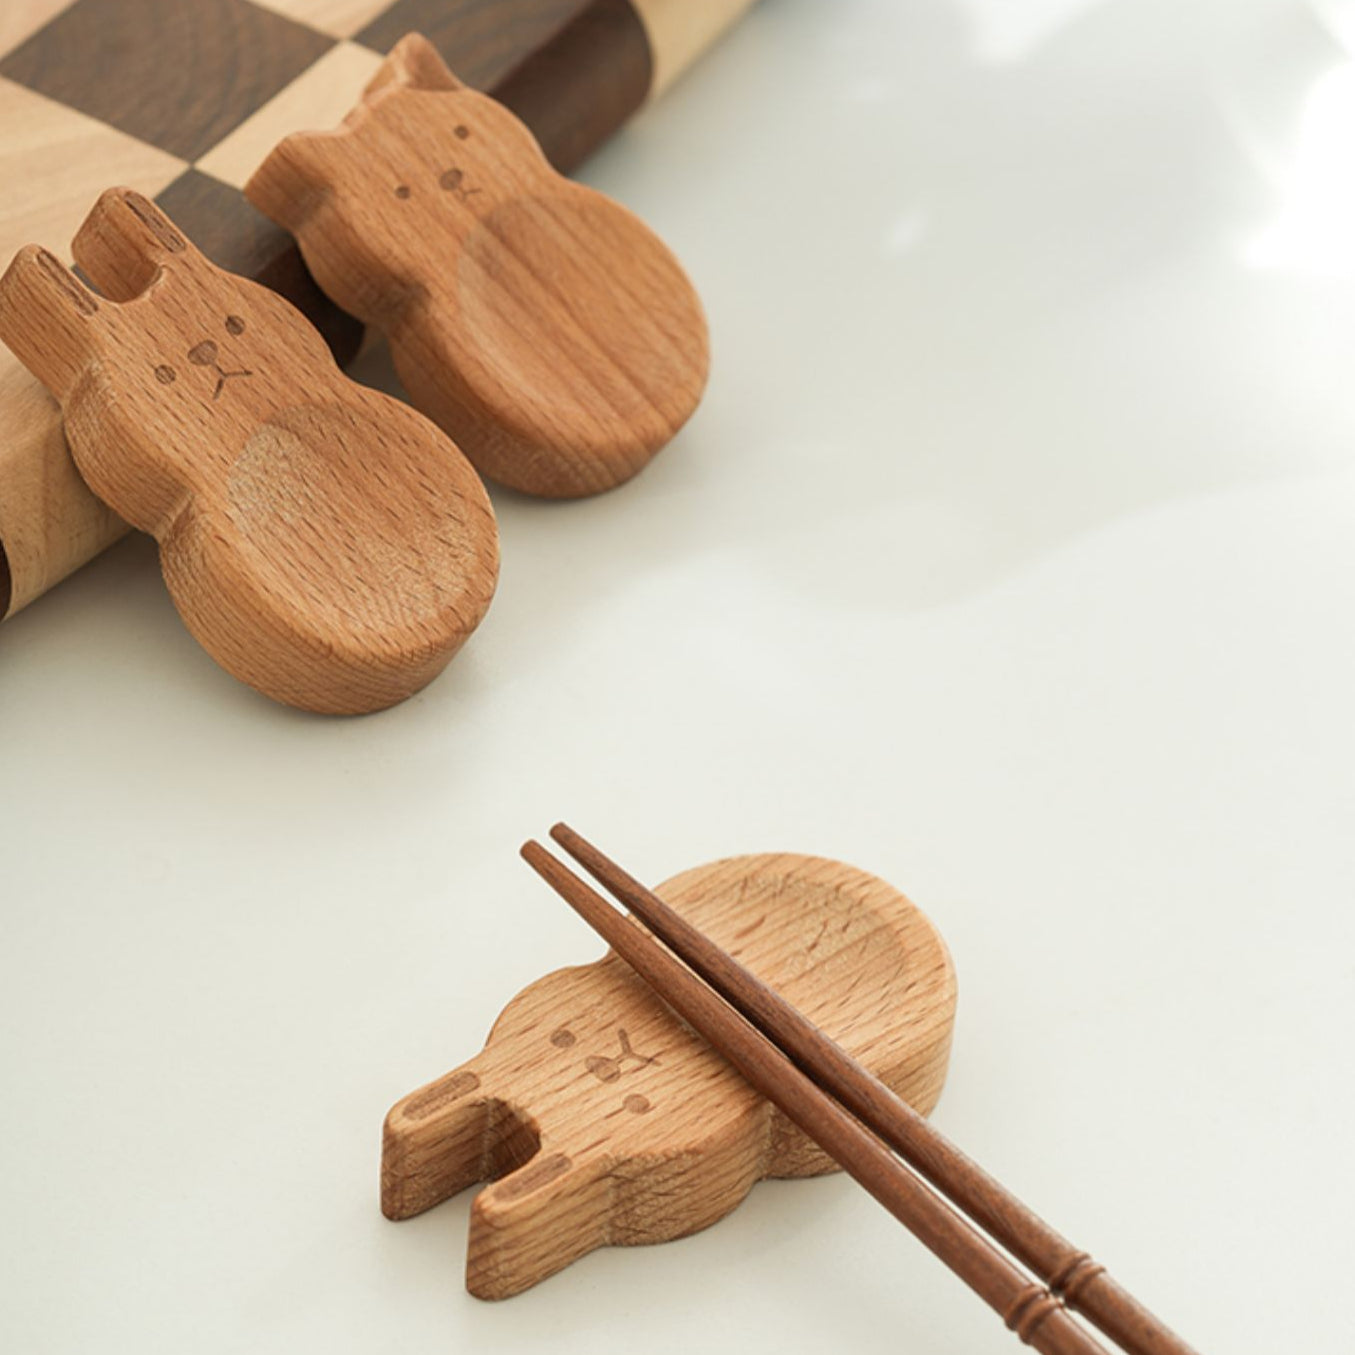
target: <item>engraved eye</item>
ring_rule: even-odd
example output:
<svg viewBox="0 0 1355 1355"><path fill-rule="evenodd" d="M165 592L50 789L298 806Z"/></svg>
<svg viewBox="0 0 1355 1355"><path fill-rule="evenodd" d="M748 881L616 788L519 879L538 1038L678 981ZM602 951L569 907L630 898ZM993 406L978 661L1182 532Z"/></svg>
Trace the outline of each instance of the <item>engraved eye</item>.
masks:
<svg viewBox="0 0 1355 1355"><path fill-rule="evenodd" d="M456 190L461 186L464 176L463 171L457 168L453 168L444 172L439 179L440 187L445 190Z"/></svg>
<svg viewBox="0 0 1355 1355"><path fill-rule="evenodd" d="M570 1048L576 1041L576 1036L567 1028L562 1027L554 1031L550 1037L550 1042L557 1048Z"/></svg>
<svg viewBox="0 0 1355 1355"><path fill-rule="evenodd" d="M411 196L411 191L408 186L403 184L396 187L394 191L395 195L398 199L405 200Z"/></svg>
<svg viewBox="0 0 1355 1355"><path fill-rule="evenodd" d="M157 366L154 370L155 375L158 382L164 385L171 385L176 379L176 374L174 370L170 365L162 364Z"/></svg>
<svg viewBox="0 0 1355 1355"><path fill-rule="evenodd" d="M454 135L459 139L464 140L468 138L470 134L468 126L463 125L457 125L454 129Z"/></svg>
<svg viewBox="0 0 1355 1355"><path fill-rule="evenodd" d="M225 326L228 332L233 336L237 336L243 333L245 329L245 322L242 317L235 315L228 315L225 320Z"/></svg>
<svg viewBox="0 0 1355 1355"><path fill-rule="evenodd" d="M214 341L207 340L196 345L188 351L189 360L195 365L204 366L212 365L216 362L218 351Z"/></svg>
<svg viewBox="0 0 1355 1355"><path fill-rule="evenodd" d="M633 1093L625 1097L622 1104L624 1109L634 1114L644 1114L650 1110L651 1104L647 1098L637 1093Z"/></svg>

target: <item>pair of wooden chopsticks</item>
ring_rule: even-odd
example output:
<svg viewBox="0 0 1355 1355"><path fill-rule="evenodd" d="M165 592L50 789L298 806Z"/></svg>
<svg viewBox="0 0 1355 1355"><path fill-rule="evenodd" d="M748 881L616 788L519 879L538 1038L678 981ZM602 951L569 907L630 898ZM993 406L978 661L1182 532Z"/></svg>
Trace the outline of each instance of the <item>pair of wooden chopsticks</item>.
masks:
<svg viewBox="0 0 1355 1355"><path fill-rule="evenodd" d="M1067 1310L1079 1311L1129 1355L1196 1355L1104 1271L954 1146L891 1090L794 1008L594 846L561 823L550 836L654 933L650 936L534 840L523 845L522 856L665 1001L731 1063L752 1087L781 1109L998 1313L1023 1341L1046 1355L1105 1355L1105 1349ZM994 1240L1034 1273L1034 1280L992 1245ZM943 1194L970 1217L971 1223L941 1198Z"/></svg>

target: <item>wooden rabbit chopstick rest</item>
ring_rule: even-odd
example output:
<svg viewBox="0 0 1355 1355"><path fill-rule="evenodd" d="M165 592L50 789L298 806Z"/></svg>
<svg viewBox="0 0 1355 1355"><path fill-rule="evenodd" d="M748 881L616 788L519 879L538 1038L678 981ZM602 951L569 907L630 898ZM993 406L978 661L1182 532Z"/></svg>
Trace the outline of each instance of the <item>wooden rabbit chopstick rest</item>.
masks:
<svg viewBox="0 0 1355 1355"><path fill-rule="evenodd" d="M606 490L638 472L690 416L703 390L709 361L706 327L698 297L669 250L629 210L553 171L528 129L500 104L461 85L427 41L412 33L397 45L360 103L337 131L293 134L275 148L245 187L250 201L294 234L318 283L336 302L387 335L397 370L415 405L451 434L481 472L513 488L554 498Z"/></svg>
<svg viewBox="0 0 1355 1355"><path fill-rule="evenodd" d="M393 1219L407 1218L486 1178L497 1178L473 1201L466 1284L480 1298L502 1298L521 1292L599 1246L659 1242L704 1228L734 1209L759 1178L809 1176L834 1169L830 1159L665 1007L614 953L598 962L549 974L519 993L502 1012L480 1054L396 1104L385 1121L381 1207ZM931 1110L944 1082L955 1003L954 975L944 945L927 918L891 885L841 863L794 854L738 857L687 871L660 888L663 897L796 1002L920 1112Z"/></svg>
<svg viewBox="0 0 1355 1355"><path fill-rule="evenodd" d="M185 623L211 655L232 674L279 701L330 714L371 711L403 699L435 677L481 619L492 597L497 571L497 533L488 499L474 471L450 440L416 411L343 377L318 333L288 303L264 287L216 269L145 197L115 188L102 196L73 241L74 257L103 294L95 295L51 254L32 245L20 252L0 282L0 336L62 403L72 458L92 489L128 521L157 537L166 583Z"/></svg>
<svg viewBox="0 0 1355 1355"><path fill-rule="evenodd" d="M822 1148L1002 1317L1009 1329L1043 1355L1106 1355L1105 1347L1067 1315L1071 1308L1089 1319L1128 1355L1195 1355L1194 1351L1088 1255L1074 1246L943 1136L826 1030L675 908L562 822L549 835L616 900L615 904L533 840L524 844L521 855L570 907L677 1013L727 1058L746 1080Z"/></svg>

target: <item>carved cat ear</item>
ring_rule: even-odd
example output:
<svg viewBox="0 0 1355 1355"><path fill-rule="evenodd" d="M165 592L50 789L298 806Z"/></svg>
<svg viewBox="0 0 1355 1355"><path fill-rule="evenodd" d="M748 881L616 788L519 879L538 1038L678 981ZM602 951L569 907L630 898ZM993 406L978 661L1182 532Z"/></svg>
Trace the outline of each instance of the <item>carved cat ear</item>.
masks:
<svg viewBox="0 0 1355 1355"><path fill-rule="evenodd" d="M247 199L277 223L295 233L338 175L344 151L345 130L293 133L278 143L254 172L243 190Z"/></svg>
<svg viewBox="0 0 1355 1355"><path fill-rule="evenodd" d="M115 301L128 301L141 294L170 259L196 253L183 235L157 207L142 195L124 187L105 190L85 219L71 244L75 260L106 296Z"/></svg>
<svg viewBox="0 0 1355 1355"><path fill-rule="evenodd" d="M100 347L102 323L101 307L107 304L89 290L59 259L46 250L32 244L20 250L0 280L0 338L59 400L64 399Z"/></svg>
<svg viewBox="0 0 1355 1355"><path fill-rule="evenodd" d="M421 90L454 91L465 88L464 84L451 72L432 43L419 33L409 33L396 44L364 91L363 99L367 101L382 90L394 85Z"/></svg>

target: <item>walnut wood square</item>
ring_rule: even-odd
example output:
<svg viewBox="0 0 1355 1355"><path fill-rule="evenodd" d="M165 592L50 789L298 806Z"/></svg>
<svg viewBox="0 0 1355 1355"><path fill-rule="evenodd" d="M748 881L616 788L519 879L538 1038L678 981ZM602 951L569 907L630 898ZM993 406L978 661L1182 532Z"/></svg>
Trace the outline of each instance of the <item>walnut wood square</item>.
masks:
<svg viewBox="0 0 1355 1355"><path fill-rule="evenodd" d="M554 168L565 174L577 167L595 146L623 124L648 98L655 70L647 32L630 0L594 0L547 42L499 81L492 93L530 127Z"/></svg>
<svg viewBox="0 0 1355 1355"><path fill-rule="evenodd" d="M488 90L529 53L538 49L575 16L589 8L593 0L398 0L358 34L356 40L385 54L408 32L418 32L429 38L462 80L476 88Z"/></svg>
<svg viewBox="0 0 1355 1355"><path fill-rule="evenodd" d="M244 0L79 0L0 62L0 74L180 157L195 160L332 47L333 39Z"/></svg>
<svg viewBox="0 0 1355 1355"><path fill-rule="evenodd" d="M338 38L347 38L372 21L388 4L389 0L254 0L267 8Z"/></svg>

